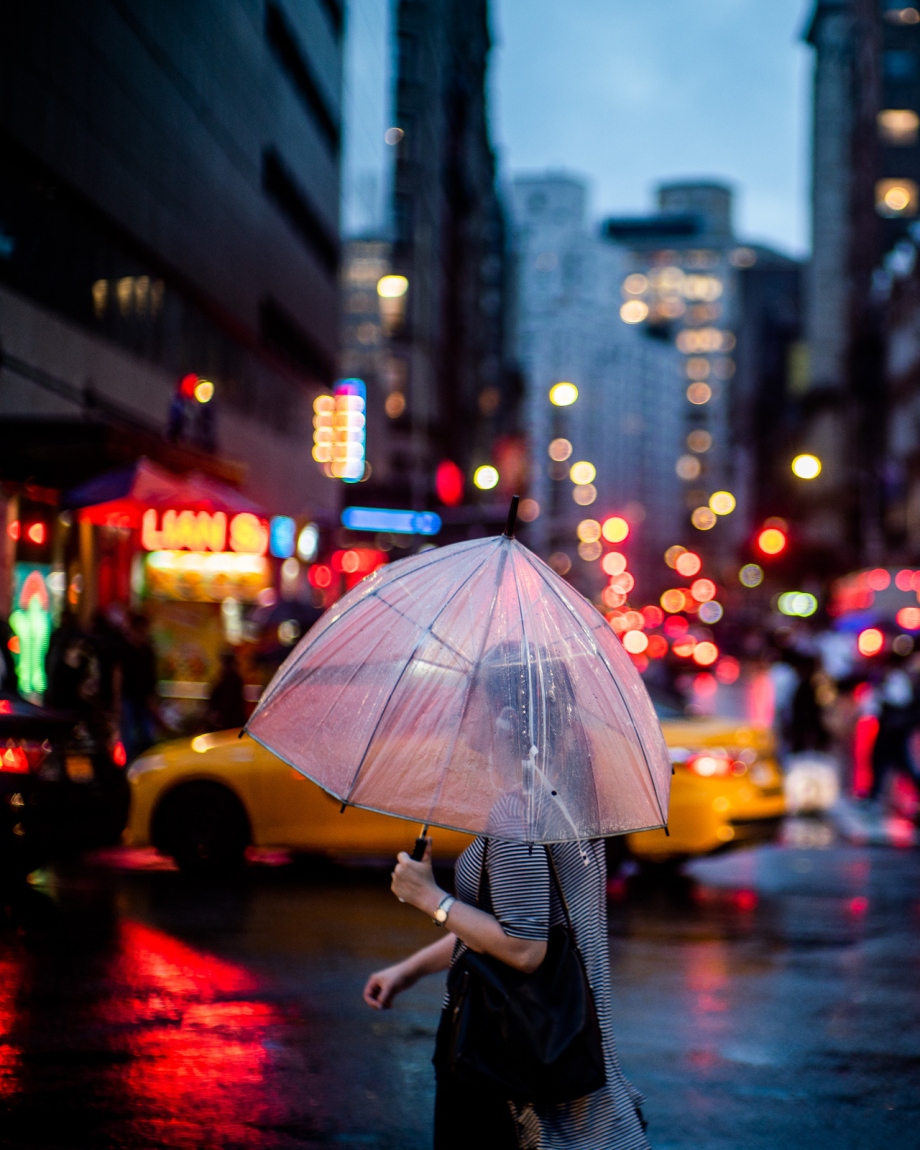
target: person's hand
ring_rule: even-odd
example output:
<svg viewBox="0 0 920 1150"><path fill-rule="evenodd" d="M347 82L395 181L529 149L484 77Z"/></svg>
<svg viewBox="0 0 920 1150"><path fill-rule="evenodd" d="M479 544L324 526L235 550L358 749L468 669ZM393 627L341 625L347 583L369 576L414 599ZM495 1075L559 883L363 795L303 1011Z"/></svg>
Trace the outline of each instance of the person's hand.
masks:
<svg viewBox="0 0 920 1150"><path fill-rule="evenodd" d="M408 973L404 964L400 963L371 974L364 988L363 997L366 1004L371 1007L378 1010L384 1010L389 1008L397 994L411 986L415 980Z"/></svg>
<svg viewBox="0 0 920 1150"><path fill-rule="evenodd" d="M392 875L391 889L400 900L433 915L444 893L437 885L433 875L431 860L431 841L429 840L422 861L417 862L412 860L407 852L400 852L397 857L397 863Z"/></svg>

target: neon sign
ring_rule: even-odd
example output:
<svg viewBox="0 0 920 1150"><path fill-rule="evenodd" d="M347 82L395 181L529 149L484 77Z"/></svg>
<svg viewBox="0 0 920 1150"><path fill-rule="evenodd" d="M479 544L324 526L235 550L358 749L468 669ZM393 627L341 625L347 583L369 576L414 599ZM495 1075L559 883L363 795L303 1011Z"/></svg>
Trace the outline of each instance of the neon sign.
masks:
<svg viewBox="0 0 920 1150"><path fill-rule="evenodd" d="M166 509L161 515L155 508L144 511L141 528L141 542L144 549L151 552L160 551L224 552L228 545L232 551L243 554L264 555L268 549L269 535L268 525L256 515L246 512L240 513L229 519L224 512L214 512Z"/></svg>

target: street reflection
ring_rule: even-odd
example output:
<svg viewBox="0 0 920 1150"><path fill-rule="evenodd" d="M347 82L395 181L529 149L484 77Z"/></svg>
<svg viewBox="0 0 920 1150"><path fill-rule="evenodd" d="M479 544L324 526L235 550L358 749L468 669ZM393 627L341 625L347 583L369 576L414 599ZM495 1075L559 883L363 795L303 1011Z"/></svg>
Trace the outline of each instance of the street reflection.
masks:
<svg viewBox="0 0 920 1150"><path fill-rule="evenodd" d="M275 1007L254 997L259 985L247 970L190 947L165 932L129 920L120 925L116 953L107 973L107 996L98 1013L101 1022L111 1029L128 1060L114 1071L114 1092L122 1095L115 1106L132 1114L133 1140L141 1138L176 1147L201 1147L203 1130L217 1144L253 1144L253 1125L265 1116L266 1101L273 1094L268 1077L272 1069L269 1049L273 1030L282 1021Z"/></svg>

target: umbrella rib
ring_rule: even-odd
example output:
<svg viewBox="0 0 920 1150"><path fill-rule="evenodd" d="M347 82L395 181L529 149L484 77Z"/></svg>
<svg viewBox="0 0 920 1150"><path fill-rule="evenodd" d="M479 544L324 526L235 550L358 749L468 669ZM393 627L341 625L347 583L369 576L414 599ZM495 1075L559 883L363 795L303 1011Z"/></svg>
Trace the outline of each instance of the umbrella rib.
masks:
<svg viewBox="0 0 920 1150"><path fill-rule="evenodd" d="M594 804L595 812L595 817L598 818L600 810L600 805L597 793L597 781L594 772L594 765L592 760L591 747L587 746L588 759L591 764L591 779L594 792L594 796L595 800ZM577 835L577 828L569 813L567 808L564 803L560 801L559 805L563 810L564 815ZM523 614L523 604L519 593L518 599L522 614L521 618L522 626L522 631L524 631L526 643L526 632L524 627ZM548 781L548 777L544 769L540 768L536 768L543 777L544 781ZM545 748L547 741L546 733L544 730L544 748ZM518 586L516 574L515 572L515 585ZM544 708L544 724L545 722L545 706ZM530 559L526 555L525 558ZM533 569L532 564L530 565Z"/></svg>
<svg viewBox="0 0 920 1150"><path fill-rule="evenodd" d="M388 708L406 672L413 661L426 635L431 634L436 623L444 612L462 590L466 583L482 569L491 557L487 555L485 559L467 577L446 600L423 633L419 637L412 652L402 668L378 716L358 764L344 801L349 802L368 754Z"/></svg>
<svg viewBox="0 0 920 1150"><path fill-rule="evenodd" d="M437 790L429 807L430 814L434 813L454 753L468 705L473 683L491 630L491 625L496 602L506 562L507 552L502 548L490 606L481 644L475 660L471 662L472 669L466 685L463 703L448 754L445 759L445 768L441 775ZM426 821L430 824L433 820L429 817Z"/></svg>
<svg viewBox="0 0 920 1150"><path fill-rule="evenodd" d="M524 670L527 677L528 693L528 727L531 748L535 746L534 729L534 715L532 670L530 666L529 646L524 619L524 612L514 563L512 562L512 573L518 602L524 651ZM528 841L532 841L533 829L534 807L533 785L531 780L531 792L529 798L529 807L528 816L530 836ZM528 747L528 759L532 753Z"/></svg>
<svg viewBox="0 0 920 1150"><path fill-rule="evenodd" d="M592 636L592 631L582 619L572 610L552 583L544 577L544 581L549 588L570 614L574 615L579 625L595 649L612 680L620 696L634 729L637 729L636 721L625 695L604 653L595 642ZM662 826L667 826L667 820L663 812L651 768L642 739L638 740L649 776L656 802L662 821ZM533 566L528 555L526 560Z"/></svg>

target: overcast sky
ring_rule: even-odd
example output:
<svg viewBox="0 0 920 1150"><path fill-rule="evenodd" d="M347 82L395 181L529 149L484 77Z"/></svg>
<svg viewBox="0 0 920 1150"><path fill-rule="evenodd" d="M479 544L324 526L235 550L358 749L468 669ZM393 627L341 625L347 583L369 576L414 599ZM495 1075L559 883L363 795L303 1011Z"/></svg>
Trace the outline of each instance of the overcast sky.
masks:
<svg viewBox="0 0 920 1150"><path fill-rule="evenodd" d="M737 188L736 228L743 238L768 242L797 255L808 249L807 184L811 50L801 43L801 32L814 0L493 0L492 127L505 175L559 168L590 177L594 215L639 213L653 206L653 186L658 180L702 176L726 179Z"/></svg>

